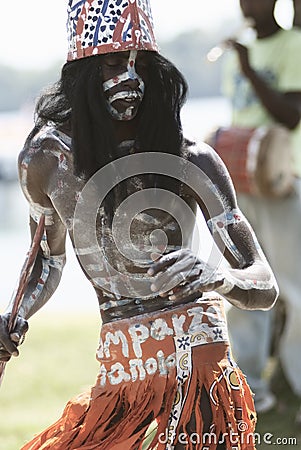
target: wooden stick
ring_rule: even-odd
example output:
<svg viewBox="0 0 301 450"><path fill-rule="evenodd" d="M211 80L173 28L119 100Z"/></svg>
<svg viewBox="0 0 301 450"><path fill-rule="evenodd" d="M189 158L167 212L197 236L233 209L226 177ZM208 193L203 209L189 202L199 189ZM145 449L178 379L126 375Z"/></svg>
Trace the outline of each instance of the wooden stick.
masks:
<svg viewBox="0 0 301 450"><path fill-rule="evenodd" d="M24 294L28 284L29 278L33 268L39 249L41 241L43 236L45 223L45 217L43 214L40 219L37 227L29 250L27 254L21 271L18 285L14 295L13 302L12 311L9 319L8 326L9 333L11 333L15 326L18 314ZM5 368L7 361L0 361L0 386L4 375Z"/></svg>

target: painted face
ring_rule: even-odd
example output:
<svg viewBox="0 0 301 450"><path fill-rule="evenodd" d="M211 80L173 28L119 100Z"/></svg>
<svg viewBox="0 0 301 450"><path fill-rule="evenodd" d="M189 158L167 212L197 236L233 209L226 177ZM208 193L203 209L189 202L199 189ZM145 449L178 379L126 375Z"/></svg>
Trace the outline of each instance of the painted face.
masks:
<svg viewBox="0 0 301 450"><path fill-rule="evenodd" d="M144 95L144 82L142 78L136 71L136 64L140 64L142 71L146 66L145 60L143 52L133 51L128 52L120 52L108 54L103 57L102 69L104 82L103 83L103 89L106 97L108 110L115 120L125 121L133 119L136 115Z"/></svg>

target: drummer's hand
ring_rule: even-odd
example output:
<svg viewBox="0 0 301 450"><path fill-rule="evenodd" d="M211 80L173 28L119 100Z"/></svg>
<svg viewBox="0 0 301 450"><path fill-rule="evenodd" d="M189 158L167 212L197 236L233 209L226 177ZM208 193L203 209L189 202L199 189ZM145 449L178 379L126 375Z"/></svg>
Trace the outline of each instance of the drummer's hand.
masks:
<svg viewBox="0 0 301 450"><path fill-rule="evenodd" d="M15 326L10 335L8 329L8 324L10 316L10 313L5 313L7 314L0 315L0 361L8 361L12 356L18 356L19 352L17 346L23 342L25 334L28 329L28 322L24 319L19 316L17 318Z"/></svg>
<svg viewBox="0 0 301 450"><path fill-rule="evenodd" d="M236 50L239 60L241 69L244 75L248 77L248 75L252 69L249 58L249 51L247 47L238 42L234 40L229 39L226 44Z"/></svg>
<svg viewBox="0 0 301 450"><path fill-rule="evenodd" d="M188 249L184 249L173 252L161 257L157 262L153 263L148 271L148 275L156 277L151 287L152 292L158 292L160 296L164 297L168 296L172 300L178 300L183 299L197 292L207 292L212 291L223 285L224 279L220 272L209 266L208 263L204 262L195 255Z"/></svg>

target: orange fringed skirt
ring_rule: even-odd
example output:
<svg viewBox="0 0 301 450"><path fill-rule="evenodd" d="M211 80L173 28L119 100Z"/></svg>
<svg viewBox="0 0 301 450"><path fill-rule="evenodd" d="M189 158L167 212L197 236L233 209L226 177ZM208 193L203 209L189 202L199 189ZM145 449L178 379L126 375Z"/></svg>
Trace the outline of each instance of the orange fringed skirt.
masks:
<svg viewBox="0 0 301 450"><path fill-rule="evenodd" d="M78 449L123 450L167 450L175 448L196 449L215 450L219 443L223 443L226 450L255 450L253 436L256 418L252 394L241 372L232 359L230 353L223 304L221 298L206 298L186 305L105 324L102 328L97 357L100 363L100 370L95 386L90 390L70 401L67 405L60 419L24 446L20 450L74 450Z"/></svg>

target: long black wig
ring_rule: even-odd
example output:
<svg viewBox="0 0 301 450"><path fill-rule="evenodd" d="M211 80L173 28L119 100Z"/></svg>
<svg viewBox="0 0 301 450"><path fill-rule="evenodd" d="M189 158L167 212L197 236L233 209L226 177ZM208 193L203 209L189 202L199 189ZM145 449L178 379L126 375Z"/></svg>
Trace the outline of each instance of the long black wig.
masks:
<svg viewBox="0 0 301 450"><path fill-rule="evenodd" d="M70 125L72 140L72 150L74 157L74 167L76 175L83 174L89 177L108 163L118 157L111 117L108 112L102 87L101 55L84 58L76 61L68 62L63 66L60 80L41 95L36 106L36 131L49 121L58 126ZM148 52L148 78L143 101L141 105L139 125L136 138L142 151L159 151L179 155L183 139L180 118L180 111L186 99L187 85L183 76L175 66L161 55L155 52Z"/></svg>
<svg viewBox="0 0 301 450"><path fill-rule="evenodd" d="M68 62L63 66L60 80L42 94L37 103L35 112L36 118L32 136L45 124L51 122L58 127L67 127L71 132L75 174L87 178L91 177L95 172L120 156L115 138L111 116L108 111L102 85L102 72L101 67L102 55L84 58L76 61ZM173 64L161 55L155 52L148 52L148 74L143 101L139 109L139 123L137 129L136 141L138 145L138 151L149 152L158 151L181 156L183 137L180 116L181 109L186 99L187 91L187 84L182 74Z"/></svg>

